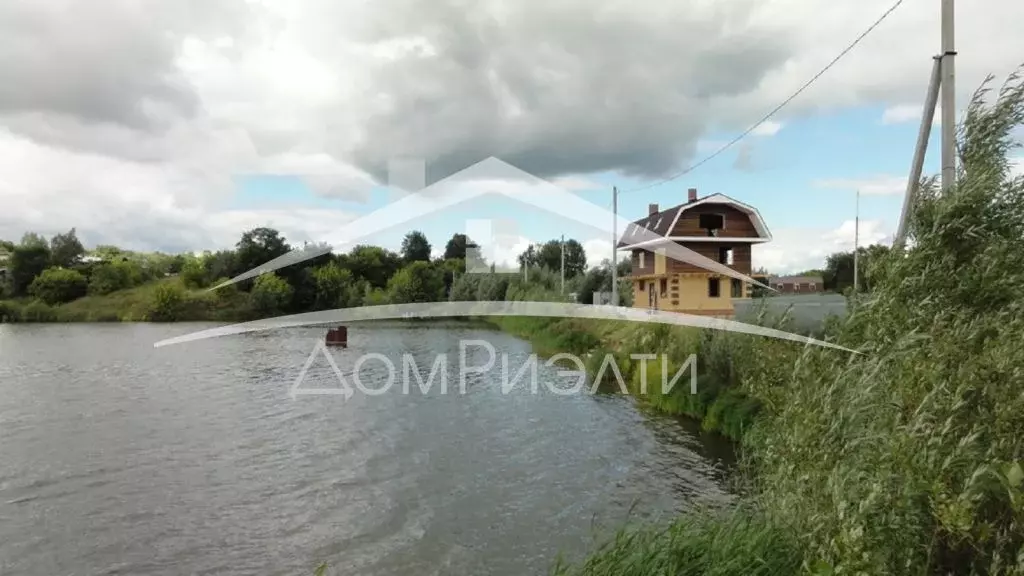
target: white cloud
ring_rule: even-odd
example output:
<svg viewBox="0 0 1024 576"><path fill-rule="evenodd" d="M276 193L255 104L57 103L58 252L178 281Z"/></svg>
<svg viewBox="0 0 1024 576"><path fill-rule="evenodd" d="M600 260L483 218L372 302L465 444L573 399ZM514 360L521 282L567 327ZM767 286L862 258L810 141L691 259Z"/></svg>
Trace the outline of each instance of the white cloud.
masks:
<svg viewBox="0 0 1024 576"><path fill-rule="evenodd" d="M587 263L588 267L593 267L597 266L604 260L611 260L612 256L612 243L608 240L594 238L582 242L583 247L587 257ZM621 253L620 259L624 257Z"/></svg>
<svg viewBox="0 0 1024 576"><path fill-rule="evenodd" d="M1024 177L1024 157L1019 157L1011 160L1011 175L1019 177Z"/></svg>
<svg viewBox="0 0 1024 576"><path fill-rule="evenodd" d="M764 266L771 274L788 274L810 269L822 268L828 255L837 252L854 250L855 224L853 220L847 220L835 229L817 228L783 228L773 231L773 242L761 245L755 245L753 253L753 264L755 268ZM879 220L860 220L859 245L864 246L878 243L891 244L892 231L886 222Z"/></svg>
<svg viewBox="0 0 1024 576"><path fill-rule="evenodd" d="M552 184L569 191L590 191L606 189L610 189L610 187L599 183L593 180L583 176L567 176L551 179Z"/></svg>
<svg viewBox="0 0 1024 576"><path fill-rule="evenodd" d="M812 186L817 188L843 190L853 193L859 190L862 195L872 195L879 196L903 194L906 190L907 178L898 176L884 175L873 176L874 177L844 179L822 179L813 181Z"/></svg>
<svg viewBox="0 0 1024 576"><path fill-rule="evenodd" d="M783 123L769 120L757 126L752 132L753 135L760 136L772 136L778 133L783 128Z"/></svg>
<svg viewBox="0 0 1024 576"><path fill-rule="evenodd" d="M896 124L914 121L919 122L922 116L922 105L914 104L904 104L888 107L883 111L882 120L882 124Z"/></svg>
<svg viewBox="0 0 1024 576"><path fill-rule="evenodd" d="M456 170L492 153L541 174L565 175L565 187L585 190L587 174L622 168L632 175L671 171L716 148L715 138L739 132L801 86L888 6L889 0L824 5L803 0L726 0L678 6L655 0L629 2L567 0L555 10L542 0L460 6L446 0L359 2L316 0L301 3L241 2L158 3L141 10L136 4L106 0L89 9L65 0L0 3L0 88L0 127L0 237L16 238L26 230L53 232L76 226L83 235L136 248L212 248L246 222L273 218L304 231L330 229L315 211L308 225L291 224L283 214L224 212L238 174L285 173L302 175L319 195L363 199L384 158L415 153L437 160L440 172ZM902 6L831 71L755 133L770 136L798 116L862 105L890 106L882 121L915 121L911 110L924 94L941 11L916 9ZM1024 17L1024 2L1002 1L958 14L957 101L962 104L989 72L1001 77L1017 65L1024 42L1016 27ZM894 178L859 187L865 194L903 191Z"/></svg>

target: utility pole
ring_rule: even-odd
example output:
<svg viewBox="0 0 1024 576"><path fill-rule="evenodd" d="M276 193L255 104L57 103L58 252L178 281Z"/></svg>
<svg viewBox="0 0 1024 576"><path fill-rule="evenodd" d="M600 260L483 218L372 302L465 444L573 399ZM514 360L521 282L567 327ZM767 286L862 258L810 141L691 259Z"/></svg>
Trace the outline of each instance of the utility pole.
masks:
<svg viewBox="0 0 1024 576"><path fill-rule="evenodd" d="M916 146L909 177L907 183L903 205L893 248L900 249L904 246L908 226L913 214L913 208L916 201L917 189L920 183L923 167L939 94L942 75L942 56L934 56L931 77L927 93Z"/></svg>
<svg viewBox="0 0 1024 576"><path fill-rule="evenodd" d="M948 191L954 183L956 175L956 150L955 133L956 113L955 90L955 58L956 54L954 39L954 0L942 0L941 23L942 65L941 94L941 137L942 159L941 186L943 192Z"/></svg>
<svg viewBox="0 0 1024 576"><path fill-rule="evenodd" d="M619 304L618 292L617 263L617 245L618 241L617 230L617 195L618 197L617 187L613 187L613 197L612 201L613 217L613 229L612 246L613 250L612 257L612 270L611 305L617 307Z"/></svg>
<svg viewBox="0 0 1024 576"><path fill-rule="evenodd" d="M561 292L564 296L565 290L565 246L564 233L561 237Z"/></svg>
<svg viewBox="0 0 1024 576"><path fill-rule="evenodd" d="M854 252L854 293L859 292L859 235L859 199L860 193L858 189L856 193L855 214L855 229Z"/></svg>

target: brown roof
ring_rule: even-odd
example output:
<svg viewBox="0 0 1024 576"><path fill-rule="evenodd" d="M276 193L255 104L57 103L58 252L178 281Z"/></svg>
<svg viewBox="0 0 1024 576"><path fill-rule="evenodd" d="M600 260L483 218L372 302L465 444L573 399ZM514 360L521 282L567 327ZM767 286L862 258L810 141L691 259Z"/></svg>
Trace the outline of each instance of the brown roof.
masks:
<svg viewBox="0 0 1024 576"><path fill-rule="evenodd" d="M688 203L686 203L660 211L635 221L627 226L620 239L618 248L632 243L625 240L631 235L634 226L639 226L645 228L658 235L663 237L668 235L672 225L681 208Z"/></svg>

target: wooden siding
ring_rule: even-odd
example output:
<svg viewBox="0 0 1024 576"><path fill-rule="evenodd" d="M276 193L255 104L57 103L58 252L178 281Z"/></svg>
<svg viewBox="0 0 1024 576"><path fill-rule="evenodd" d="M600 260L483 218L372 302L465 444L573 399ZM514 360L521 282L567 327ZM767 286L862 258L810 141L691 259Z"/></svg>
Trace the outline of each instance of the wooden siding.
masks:
<svg viewBox="0 0 1024 576"><path fill-rule="evenodd" d="M707 231L699 226L699 219L701 214L723 214L724 228L719 230L718 237L741 238L755 238L759 236L749 215L731 206L723 204L704 204L687 209L682 214L671 232L671 236L706 236Z"/></svg>
<svg viewBox="0 0 1024 576"><path fill-rule="evenodd" d="M748 276L751 272L751 245L746 243L733 245L724 242L704 243L693 242L691 243L682 243L681 245L717 262L719 261L719 249L732 247L733 251L733 265L729 267ZM667 263L668 273L691 272L707 272L705 268L690 263L669 258Z"/></svg>
<svg viewBox="0 0 1024 576"><path fill-rule="evenodd" d="M631 258L631 274L634 276L654 274L655 266L655 255L652 251L638 250L633 250ZM645 252L644 261L644 266L640 268L640 253Z"/></svg>

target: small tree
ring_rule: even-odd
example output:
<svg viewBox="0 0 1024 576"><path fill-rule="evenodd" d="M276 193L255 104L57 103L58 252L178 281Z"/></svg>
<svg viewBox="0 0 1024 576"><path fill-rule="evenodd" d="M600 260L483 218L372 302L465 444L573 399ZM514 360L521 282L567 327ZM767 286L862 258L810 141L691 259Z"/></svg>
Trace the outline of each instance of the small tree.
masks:
<svg viewBox="0 0 1024 576"><path fill-rule="evenodd" d="M388 292L389 300L394 303L436 302L442 299L444 290L444 281L442 272L427 262L418 261L412 263L399 271L391 280L388 285Z"/></svg>
<svg viewBox="0 0 1024 576"><path fill-rule="evenodd" d="M208 279L207 270L202 260L193 256L187 256L180 272L182 281L185 286L191 288L202 288L208 286Z"/></svg>
<svg viewBox="0 0 1024 576"><path fill-rule="evenodd" d="M116 291L130 288L141 282L142 274L138 266L134 262L119 260L100 264L93 269L89 282L88 293L96 295L104 295Z"/></svg>
<svg viewBox="0 0 1024 576"><path fill-rule="evenodd" d="M79 263L82 257L85 253L85 249L77 237L75 228L72 228L68 233L55 235L50 241L51 259L52 265L62 267L69 268Z"/></svg>
<svg viewBox="0 0 1024 576"><path fill-rule="evenodd" d="M271 315L281 312L290 302L294 289L283 279L272 273L262 274L257 278L250 293L253 310L262 315Z"/></svg>
<svg viewBox="0 0 1024 576"><path fill-rule="evenodd" d="M9 259L9 267L12 290L15 296L27 295L29 287L35 278L39 275L49 266L50 258L50 249L46 242L36 235L27 234L20 245L15 247Z"/></svg>
<svg viewBox="0 0 1024 576"><path fill-rule="evenodd" d="M401 248L401 252L403 260L408 263L418 261L429 262L431 254L431 246L426 237L422 232L414 230L406 235L403 240Z"/></svg>
<svg viewBox="0 0 1024 576"><path fill-rule="evenodd" d="M333 261L326 265L316 269L314 273L316 288L316 308L322 310L352 306L358 302L360 294L356 290L351 272L342 268Z"/></svg>
<svg viewBox="0 0 1024 576"><path fill-rule="evenodd" d="M164 283L156 287L149 309L148 319L157 322L169 322L178 320L182 318L185 310L186 296L184 289L177 283Z"/></svg>
<svg viewBox="0 0 1024 576"><path fill-rule="evenodd" d="M34 296L49 305L53 305L72 301L86 294L87 282L84 276L77 271L64 268L48 268L30 284L29 292Z"/></svg>

